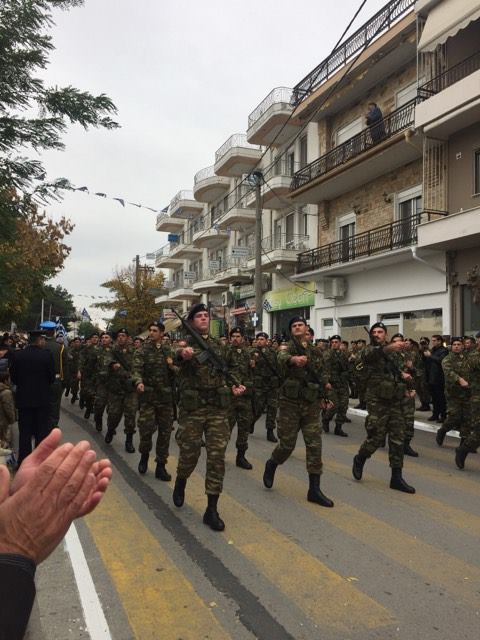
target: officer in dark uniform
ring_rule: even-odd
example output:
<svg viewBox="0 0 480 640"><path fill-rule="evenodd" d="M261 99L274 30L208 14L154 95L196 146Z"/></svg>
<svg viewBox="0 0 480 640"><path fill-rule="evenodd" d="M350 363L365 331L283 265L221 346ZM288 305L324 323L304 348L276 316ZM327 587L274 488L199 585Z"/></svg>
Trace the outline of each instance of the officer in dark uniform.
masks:
<svg viewBox="0 0 480 640"><path fill-rule="evenodd" d="M49 425L50 429L59 425L60 415L60 407L63 390L63 384L66 380L67 370L67 350L64 344L56 342L55 336L56 324L55 322L48 320L40 323L40 328L46 336L45 348L49 350L53 355L55 368L55 379L51 386L50 393L50 410Z"/></svg>

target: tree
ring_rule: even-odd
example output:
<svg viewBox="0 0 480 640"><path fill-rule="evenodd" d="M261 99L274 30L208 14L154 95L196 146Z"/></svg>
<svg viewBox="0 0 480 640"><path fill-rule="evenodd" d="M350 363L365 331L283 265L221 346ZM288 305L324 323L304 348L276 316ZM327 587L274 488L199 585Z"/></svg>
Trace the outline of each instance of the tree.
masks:
<svg viewBox="0 0 480 640"><path fill-rule="evenodd" d="M35 290L25 311L19 316L16 319L17 326L25 330L37 327L40 321L42 298L44 303L44 319L59 317L62 324L68 329L68 323L75 320L76 314L75 308L71 294L65 289L59 285L55 287L48 285L43 285Z"/></svg>
<svg viewBox="0 0 480 640"><path fill-rule="evenodd" d="M100 285L106 288L116 297L112 301L97 303L93 306L106 310L114 311L113 317L110 321L110 329L114 331L122 327L126 327L133 334L139 333L146 329L150 321L158 319L161 313L161 307L155 304L156 289L163 289L164 274L160 272L151 272L144 269L137 271L133 265L116 271L112 279Z"/></svg>
<svg viewBox="0 0 480 640"><path fill-rule="evenodd" d="M76 330L76 335L81 336L87 337L95 333L101 334L101 329L89 321L83 321L79 323L79 324Z"/></svg>

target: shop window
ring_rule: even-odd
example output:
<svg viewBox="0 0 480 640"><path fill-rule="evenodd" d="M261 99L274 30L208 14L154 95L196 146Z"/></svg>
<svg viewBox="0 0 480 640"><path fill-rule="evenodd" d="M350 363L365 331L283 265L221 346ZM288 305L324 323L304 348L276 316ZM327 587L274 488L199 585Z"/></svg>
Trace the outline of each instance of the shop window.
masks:
<svg viewBox="0 0 480 640"><path fill-rule="evenodd" d="M442 309L432 309L411 311L403 313L403 331L404 335L417 341L423 336L431 337L434 334L442 334L443 330Z"/></svg>
<svg viewBox="0 0 480 640"><path fill-rule="evenodd" d="M347 317L339 319L339 323L341 328L341 335L343 340L351 341L361 339L367 339L367 334L364 327L368 330L370 325L370 315L364 316Z"/></svg>
<svg viewBox="0 0 480 640"><path fill-rule="evenodd" d="M462 309L463 323L462 334L467 335L474 335L480 327L480 306L473 303L473 295L472 288L467 285L462 285Z"/></svg>

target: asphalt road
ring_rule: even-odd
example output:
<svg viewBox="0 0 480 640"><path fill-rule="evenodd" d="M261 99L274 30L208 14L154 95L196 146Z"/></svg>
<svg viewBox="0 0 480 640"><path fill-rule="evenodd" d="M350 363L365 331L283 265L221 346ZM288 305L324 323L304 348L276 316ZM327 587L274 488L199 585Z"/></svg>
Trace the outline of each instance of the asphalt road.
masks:
<svg viewBox="0 0 480 640"><path fill-rule="evenodd" d="M100 454L111 457L115 477L100 508L70 530L65 543L37 570L37 600L27 635L28 640L134 640L252 640L388 640L474 640L480 636L480 454L469 456L465 471L456 470L452 456L458 441L448 437L443 448L438 448L431 433L417 431L413 445L421 453L418 459L406 458L404 476L418 490L414 497L390 490L387 454L382 449L367 464L362 483L351 479L351 460L364 436L363 418L352 414L353 424L345 426L351 437L324 436L324 473L321 487L335 502L335 509L324 509L306 501L307 482L304 447L301 438L292 458L278 470L273 490L262 487L263 468L273 446L265 440L263 423L256 427L247 456L254 466L252 472L235 468L233 443L229 443L225 489L218 507L227 527L223 533L214 533L201 522L206 500L203 483L205 452L187 486L186 506L179 510L171 502L172 483L155 481L153 459L146 476L137 474L138 454L126 454L121 433L109 447L80 413L65 400L61 426L67 439L74 441L88 437ZM178 450L172 437L172 456L167 467L174 474Z"/></svg>

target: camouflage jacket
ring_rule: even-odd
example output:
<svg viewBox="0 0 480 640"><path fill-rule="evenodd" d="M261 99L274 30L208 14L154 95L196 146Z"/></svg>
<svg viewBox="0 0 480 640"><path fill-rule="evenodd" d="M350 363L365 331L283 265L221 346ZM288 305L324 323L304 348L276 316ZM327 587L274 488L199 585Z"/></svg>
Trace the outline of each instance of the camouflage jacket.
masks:
<svg viewBox="0 0 480 640"><path fill-rule="evenodd" d="M327 372L328 378L332 386L347 386L350 379L350 367L347 354L342 351L334 349L329 349L324 352L323 359Z"/></svg>
<svg viewBox="0 0 480 640"><path fill-rule="evenodd" d="M258 347L253 350L253 357L255 362L255 366L253 370L253 378L255 388L266 389L278 389L280 382L280 376L277 359L277 352L272 348L268 346L262 349Z"/></svg>
<svg viewBox="0 0 480 640"><path fill-rule="evenodd" d="M141 347L132 351L133 355L132 380L135 387L140 383L144 384L146 393L153 393L155 398L160 401L167 402L171 402L173 397L173 391L175 371L174 362L174 353L169 345L165 345L161 343L155 343L147 339Z"/></svg>
<svg viewBox="0 0 480 640"><path fill-rule="evenodd" d="M222 387L230 387L233 383L240 384L233 372L228 381L224 374L216 369L207 361L200 363L197 358L202 351L192 338L188 337L187 342L188 346L192 348L194 352L194 357L190 360L184 360L180 355L181 348L177 351L176 362L179 367L179 390L180 394L186 390L211 391L216 390ZM214 352L228 365L228 359L227 346L222 345L219 341L209 336L202 336L206 341Z"/></svg>
<svg viewBox="0 0 480 640"><path fill-rule="evenodd" d="M394 352L385 353L384 346L368 345L362 352L362 361L367 370L367 393L372 397L385 401L403 400L407 386L402 379L401 372L402 372L399 360Z"/></svg>
<svg viewBox="0 0 480 640"><path fill-rule="evenodd" d="M247 389L247 393L251 393L253 388L253 378L255 362L253 359L253 351L248 347L244 345L240 346L228 345L226 353L226 361L232 373Z"/></svg>
<svg viewBox="0 0 480 640"><path fill-rule="evenodd" d="M102 346L98 347L97 351L97 355L96 368L97 368L96 377L97 384L106 384L108 376L109 376L111 359L112 358L113 346Z"/></svg>
<svg viewBox="0 0 480 640"><path fill-rule="evenodd" d="M68 349L67 356L67 363L68 373L70 377L75 376L79 370L80 364L80 360L81 348L74 348L72 347Z"/></svg>
<svg viewBox="0 0 480 640"><path fill-rule="evenodd" d="M85 345L81 350L79 361L79 368L82 374L82 378L89 378L94 379L96 376L97 369L98 347L94 345Z"/></svg>
<svg viewBox="0 0 480 640"><path fill-rule="evenodd" d="M113 347L106 361L108 369L107 385L109 390L113 392L120 393L131 392L135 390L132 381L133 358L135 351L132 346L119 347L116 343ZM120 368L114 368L114 364L119 364Z"/></svg>
<svg viewBox="0 0 480 640"><path fill-rule="evenodd" d="M468 380L470 384L471 394L476 400L480 400L480 349L468 355L468 363L469 375Z"/></svg>
<svg viewBox="0 0 480 640"><path fill-rule="evenodd" d="M293 400L304 400L308 402L313 402L319 399L325 395L325 386L328 382L327 370L324 366L322 355L318 349L310 343L305 342L301 344L301 350L305 353L300 353L293 341L289 341L286 350L279 351L278 358L278 364L283 380L280 388L281 397ZM308 359L307 366L301 367L296 366L291 363L291 357L300 355L306 355Z"/></svg>
<svg viewBox="0 0 480 640"><path fill-rule="evenodd" d="M471 357L461 353L457 354L450 352L441 362L445 378L445 392L451 396L463 397L469 394L470 389L461 387L458 381L462 378L468 381L470 376L470 363Z"/></svg>

